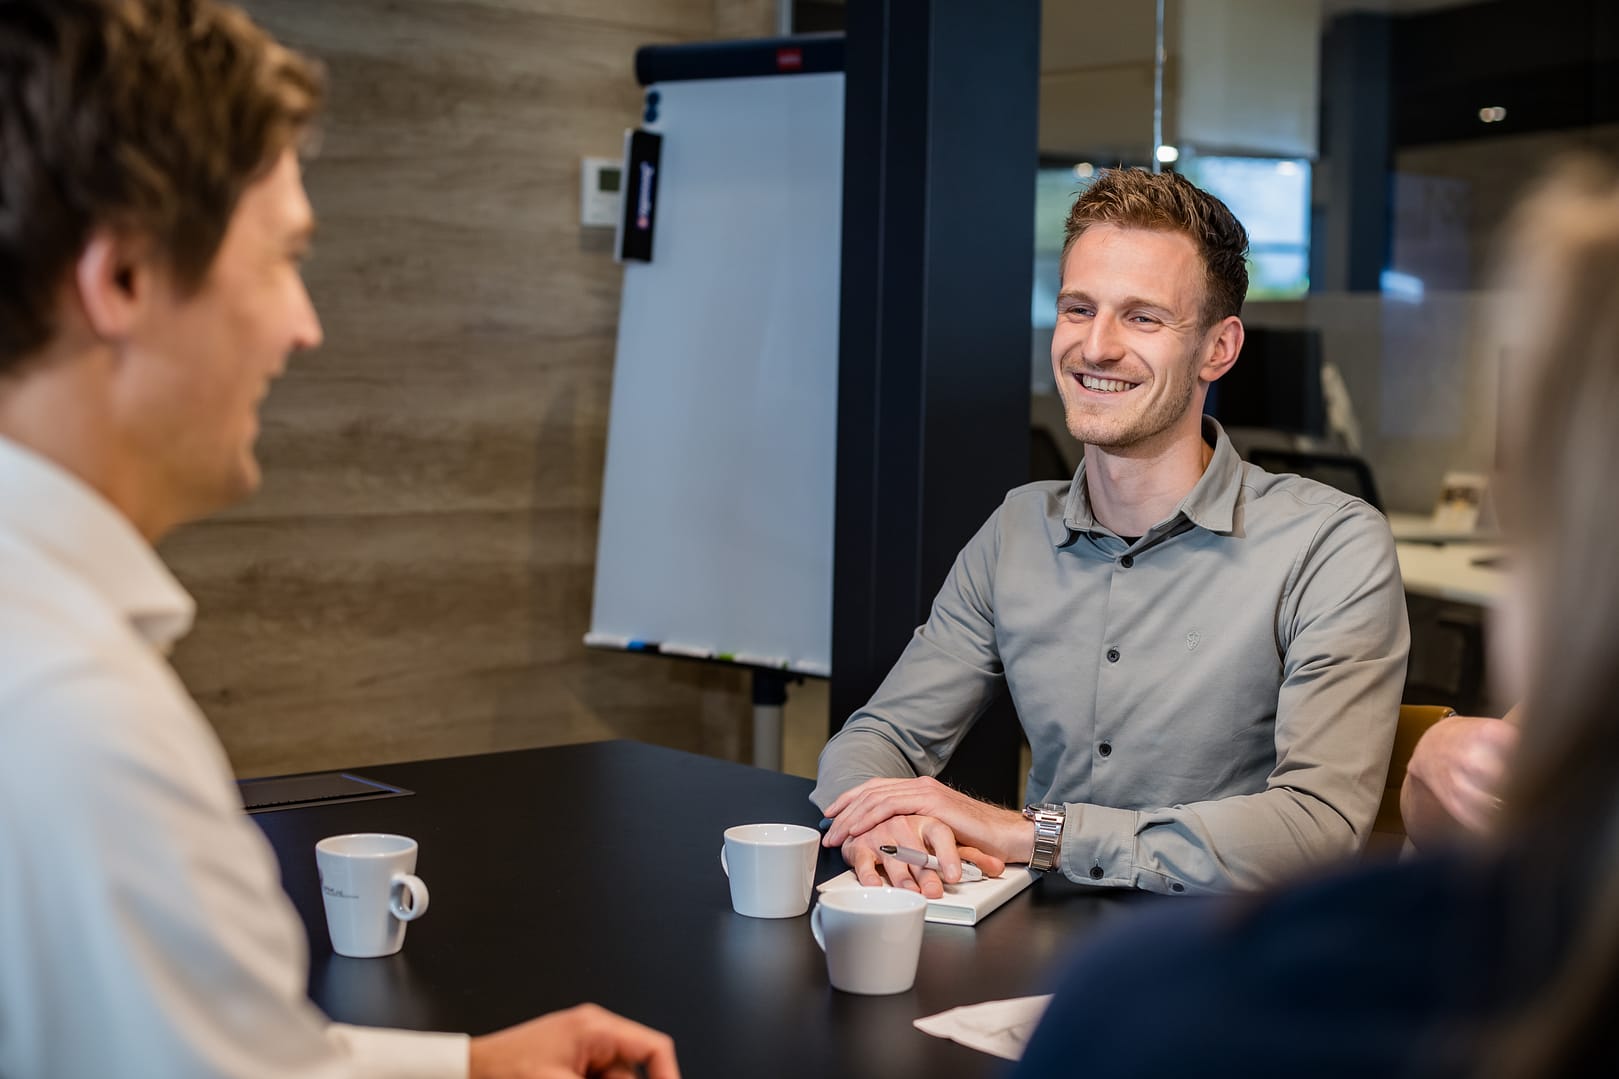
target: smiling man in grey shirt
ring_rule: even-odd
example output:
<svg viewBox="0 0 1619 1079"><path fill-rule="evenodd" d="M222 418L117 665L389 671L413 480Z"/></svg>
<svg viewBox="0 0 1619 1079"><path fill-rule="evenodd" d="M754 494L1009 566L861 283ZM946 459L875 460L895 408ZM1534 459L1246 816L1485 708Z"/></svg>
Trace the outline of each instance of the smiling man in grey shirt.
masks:
<svg viewBox="0 0 1619 1079"><path fill-rule="evenodd" d="M938 896L941 876L882 855L884 843L931 849L952 881L964 856L995 872L1010 862L1059 869L1075 881L1176 893L1259 887L1358 850L1370 829L1384 786L1409 644L1402 586L1388 525L1367 503L1307 479L1272 475L1241 461L1217 423L1200 414L1208 386L1235 363L1244 336L1238 313L1246 288L1246 233L1224 205L1176 175L1114 169L1080 195L1069 217L1052 360L1071 433L1085 444L1085 458L1071 483L1036 483L1014 490L961 552L930 613L874 697L824 749L813 799L834 821L827 835L866 884L878 883L878 866L897 884ZM1030 807L1022 813L976 801L932 779L1003 685L1010 691L1031 746Z"/></svg>

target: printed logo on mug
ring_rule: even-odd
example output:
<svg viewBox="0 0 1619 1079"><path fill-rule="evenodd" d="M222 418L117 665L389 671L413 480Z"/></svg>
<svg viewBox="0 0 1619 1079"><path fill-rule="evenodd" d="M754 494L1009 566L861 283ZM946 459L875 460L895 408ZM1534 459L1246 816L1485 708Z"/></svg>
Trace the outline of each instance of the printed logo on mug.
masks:
<svg viewBox="0 0 1619 1079"><path fill-rule="evenodd" d="M729 878L733 909L739 914L759 918L785 918L803 915L808 910L822 835L814 828L790 824L749 824L726 829L720 857L722 867Z"/></svg>
<svg viewBox="0 0 1619 1079"><path fill-rule="evenodd" d="M328 837L316 843L316 860L332 947L338 955L360 958L392 955L402 947L406 924L426 913L430 897L425 883L414 874L418 851L418 843L409 837L378 833L358 833Z"/></svg>

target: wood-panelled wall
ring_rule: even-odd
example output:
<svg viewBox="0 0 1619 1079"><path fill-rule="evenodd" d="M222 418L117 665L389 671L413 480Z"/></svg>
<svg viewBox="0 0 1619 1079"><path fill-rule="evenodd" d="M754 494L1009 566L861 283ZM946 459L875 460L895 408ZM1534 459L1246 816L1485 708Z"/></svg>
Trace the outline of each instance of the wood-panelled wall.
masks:
<svg viewBox="0 0 1619 1079"><path fill-rule="evenodd" d="M774 5L753 0L247 0L248 9L280 38L326 62L330 92L320 152L305 173L320 225L308 281L327 334L324 348L296 358L265 404L259 454L267 478L258 496L216 518L177 530L161 551L199 603L198 624L174 655L177 668L218 730L242 776L622 736L737 758L746 752L748 701L742 676L709 666L585 650L620 278L607 234L578 227L579 157L616 154L641 108L632 57L639 44L771 33Z"/></svg>

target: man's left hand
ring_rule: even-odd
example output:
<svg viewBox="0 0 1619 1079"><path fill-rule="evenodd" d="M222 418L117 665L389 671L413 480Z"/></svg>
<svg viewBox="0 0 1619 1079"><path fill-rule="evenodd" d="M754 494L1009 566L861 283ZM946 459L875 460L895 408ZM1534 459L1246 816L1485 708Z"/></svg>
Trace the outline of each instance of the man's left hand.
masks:
<svg viewBox="0 0 1619 1079"><path fill-rule="evenodd" d="M910 815L932 816L949 827L959 843L970 845L1009 863L1027 863L1032 852L1034 828L1019 812L975 800L930 777L907 779L876 778L865 782L841 794L824 811L834 821L822 843L834 848L891 818Z"/></svg>

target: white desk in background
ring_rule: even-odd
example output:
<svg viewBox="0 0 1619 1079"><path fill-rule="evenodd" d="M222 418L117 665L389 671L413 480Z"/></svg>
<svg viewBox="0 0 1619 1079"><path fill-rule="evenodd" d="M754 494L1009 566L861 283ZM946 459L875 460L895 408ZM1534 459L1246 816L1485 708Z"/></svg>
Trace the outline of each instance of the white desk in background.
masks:
<svg viewBox="0 0 1619 1079"><path fill-rule="evenodd" d="M1462 532L1435 527L1431 515L1392 513L1387 516L1394 536L1405 589L1408 593L1484 607L1492 606L1505 589L1506 576L1501 559L1508 552L1497 532ZM1494 564L1478 565L1478 560L1489 560Z"/></svg>
<svg viewBox="0 0 1619 1079"><path fill-rule="evenodd" d="M1459 531L1454 528L1436 526L1430 514L1388 513L1387 517L1396 542L1453 543L1478 544L1501 544L1501 535L1492 530L1477 530Z"/></svg>
<svg viewBox="0 0 1619 1079"><path fill-rule="evenodd" d="M1490 608L1501 596L1506 586L1507 575L1501 565L1477 565L1479 559L1499 559L1508 552L1499 544L1396 542L1396 549L1405 589L1409 593Z"/></svg>

